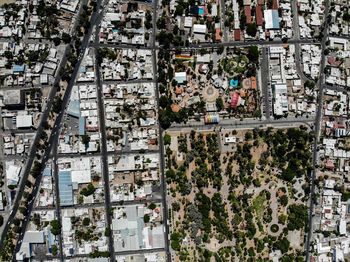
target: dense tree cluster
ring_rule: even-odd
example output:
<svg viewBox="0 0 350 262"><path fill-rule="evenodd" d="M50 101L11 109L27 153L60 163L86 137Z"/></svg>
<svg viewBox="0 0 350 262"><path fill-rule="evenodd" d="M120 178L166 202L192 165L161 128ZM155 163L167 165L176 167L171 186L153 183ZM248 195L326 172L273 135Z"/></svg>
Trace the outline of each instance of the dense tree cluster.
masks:
<svg viewBox="0 0 350 262"><path fill-rule="evenodd" d="M185 198L172 204L172 211L176 213L182 209L180 203L182 202L185 218L181 225L172 236L172 246L184 260L188 259L189 254L187 249L181 247L183 238L188 237L195 243L198 256L204 261L209 261L214 256L217 261L229 261L233 256L239 258L243 261L263 261L262 256L266 247L270 250L280 250L283 255L281 261L300 261L301 254L293 252L287 237L288 230L300 230L306 226L307 218L307 207L301 204L295 204L289 205L289 196L286 187L280 187L276 193L276 197L282 211L286 209L287 213L279 213L278 223L273 223L273 211L270 206L271 192L265 188L256 196L235 190L242 186L247 187L260 187L263 178L255 176L257 169L269 173L272 168L283 171L279 177L280 172L275 174L278 178L286 180L288 183L294 181L294 177L304 176L310 165L310 156L308 151L312 140L312 135L303 128L294 128L286 130L274 130L269 128L264 130L256 129L246 132L244 137L245 141L236 144L236 150L233 155L227 154L223 161L227 164L225 172L229 186L228 207L220 191L222 184L222 168L218 145L218 138L216 134L207 134L197 133L193 131L189 134L177 136L178 152L183 154L183 160L179 166L169 147L167 147L167 164L168 170L166 174L168 183L173 183L177 187L170 190L173 194L179 193L186 195L193 192L191 185L195 185L195 196L194 201L190 202ZM203 244L208 243L213 237L221 243L226 240L235 239L235 246L230 249L225 247L215 254L203 248ZM267 150L262 152L261 157L257 164L253 159L253 153L262 143L267 144ZM291 163L301 165L293 170L293 178L287 179L282 173L290 167ZM281 232L279 236L266 235L261 238L261 232L266 232L267 229L274 233ZM212 187L216 189L211 196L205 193L207 189ZM191 177L187 171L191 163L196 163L192 168ZM254 242L254 247L247 248L249 239ZM228 215L228 209L234 215L231 219ZM171 137L169 137L166 143L170 145ZM233 169L234 165L238 165L238 171ZM234 130L231 135L238 135ZM308 190L306 184L304 190ZM264 183L268 183L268 178ZM192 180L190 184L188 179Z"/></svg>
<svg viewBox="0 0 350 262"><path fill-rule="evenodd" d="M307 206L306 206L302 204L293 204L288 207L288 225L287 223L288 230L297 230L302 229L306 226L308 217Z"/></svg>
<svg viewBox="0 0 350 262"><path fill-rule="evenodd" d="M96 189L93 185L94 184L89 183L91 184L88 184L88 186L84 188L80 191L80 194L86 197L93 194L94 193Z"/></svg>

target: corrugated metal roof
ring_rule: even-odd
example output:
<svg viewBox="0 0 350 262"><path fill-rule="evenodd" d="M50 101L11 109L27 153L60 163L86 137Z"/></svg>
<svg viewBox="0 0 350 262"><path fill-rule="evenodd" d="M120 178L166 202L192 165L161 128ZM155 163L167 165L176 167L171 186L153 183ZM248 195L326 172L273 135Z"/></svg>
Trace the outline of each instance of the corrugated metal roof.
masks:
<svg viewBox="0 0 350 262"><path fill-rule="evenodd" d="M73 190L72 183L71 172L69 171L59 171L59 188L60 202L60 206L68 206L73 205Z"/></svg>

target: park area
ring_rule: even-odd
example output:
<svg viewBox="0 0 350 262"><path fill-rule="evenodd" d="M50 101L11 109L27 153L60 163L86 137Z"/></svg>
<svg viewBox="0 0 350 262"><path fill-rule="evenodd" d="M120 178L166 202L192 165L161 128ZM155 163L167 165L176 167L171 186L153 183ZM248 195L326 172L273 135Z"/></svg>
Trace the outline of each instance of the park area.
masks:
<svg viewBox="0 0 350 262"><path fill-rule="evenodd" d="M181 53L162 50L158 52L158 77L160 96L159 107L160 105L160 123L163 128L167 128L174 122L185 122L189 119L199 119L207 114L213 114L218 115L222 118L233 117L237 118L248 117L261 117L260 104L258 97L257 74L257 69L259 65L259 57L260 51L258 47L254 46L247 48L224 48L215 50L203 49L198 51L184 52Z"/></svg>
<svg viewBox="0 0 350 262"><path fill-rule="evenodd" d="M307 202L309 191L307 176L311 158L310 147L312 136L305 127L287 129L219 130L212 132L197 132L193 131L189 133L171 132L165 134L164 141L166 148L166 180L168 187L171 228L171 248L176 251L176 261L267 261L274 258L280 261L303 261L302 253L304 248L304 232L307 222Z"/></svg>

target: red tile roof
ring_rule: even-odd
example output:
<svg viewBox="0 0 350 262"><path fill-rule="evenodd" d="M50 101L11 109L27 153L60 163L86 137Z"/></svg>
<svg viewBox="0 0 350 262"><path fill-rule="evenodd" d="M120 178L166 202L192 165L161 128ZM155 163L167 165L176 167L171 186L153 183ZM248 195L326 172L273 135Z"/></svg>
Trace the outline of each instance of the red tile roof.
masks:
<svg viewBox="0 0 350 262"><path fill-rule="evenodd" d="M259 4L256 8L256 23L259 27L260 26L263 24L263 19L262 6L260 5Z"/></svg>
<svg viewBox="0 0 350 262"><path fill-rule="evenodd" d="M252 22L251 11L251 7L249 6L244 6L244 11L246 18L246 23L249 24Z"/></svg>
<svg viewBox="0 0 350 262"><path fill-rule="evenodd" d="M234 32L234 40L236 41L240 41L240 35L241 33L239 29L235 29Z"/></svg>
<svg viewBox="0 0 350 262"><path fill-rule="evenodd" d="M279 0L273 0L272 9L277 10L279 7Z"/></svg>
<svg viewBox="0 0 350 262"><path fill-rule="evenodd" d="M231 108L236 108L237 106L238 101L240 96L239 95L239 94L235 92L232 96L231 99L231 103L230 101Z"/></svg>
<svg viewBox="0 0 350 262"><path fill-rule="evenodd" d="M216 28L215 33L215 40L219 42L221 42L221 37L222 39L221 34L221 29L220 28Z"/></svg>

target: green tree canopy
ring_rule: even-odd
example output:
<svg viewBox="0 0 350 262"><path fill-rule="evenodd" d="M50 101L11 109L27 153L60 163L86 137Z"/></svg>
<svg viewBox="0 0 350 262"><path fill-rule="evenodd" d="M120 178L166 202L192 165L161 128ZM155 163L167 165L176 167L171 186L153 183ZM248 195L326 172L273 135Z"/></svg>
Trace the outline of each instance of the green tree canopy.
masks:
<svg viewBox="0 0 350 262"><path fill-rule="evenodd" d="M164 136L164 144L166 145L170 145L171 143L171 136L170 135L166 133Z"/></svg>
<svg viewBox="0 0 350 262"><path fill-rule="evenodd" d="M248 24L246 30L247 34L253 37L255 37L257 32L257 27L255 23L250 23L252 24Z"/></svg>
<svg viewBox="0 0 350 262"><path fill-rule="evenodd" d="M50 223L51 229L51 233L54 235L59 235L61 232L61 225L59 221L57 220L52 220Z"/></svg>

